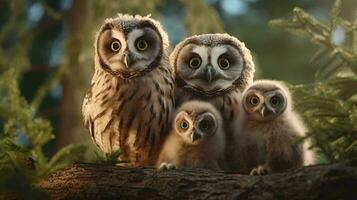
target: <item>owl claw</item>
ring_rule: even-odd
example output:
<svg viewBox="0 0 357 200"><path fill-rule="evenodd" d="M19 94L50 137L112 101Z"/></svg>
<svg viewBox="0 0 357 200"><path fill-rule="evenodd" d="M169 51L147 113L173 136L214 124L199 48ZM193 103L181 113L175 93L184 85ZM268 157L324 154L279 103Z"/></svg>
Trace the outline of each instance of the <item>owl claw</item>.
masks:
<svg viewBox="0 0 357 200"><path fill-rule="evenodd" d="M170 163L164 163L166 162L162 163L161 164L159 168L159 171L163 171L176 169L176 166L174 164Z"/></svg>
<svg viewBox="0 0 357 200"><path fill-rule="evenodd" d="M269 168L265 166L259 165L259 166L253 169L250 173L250 175L255 176L260 176L269 174L271 172L270 168Z"/></svg>

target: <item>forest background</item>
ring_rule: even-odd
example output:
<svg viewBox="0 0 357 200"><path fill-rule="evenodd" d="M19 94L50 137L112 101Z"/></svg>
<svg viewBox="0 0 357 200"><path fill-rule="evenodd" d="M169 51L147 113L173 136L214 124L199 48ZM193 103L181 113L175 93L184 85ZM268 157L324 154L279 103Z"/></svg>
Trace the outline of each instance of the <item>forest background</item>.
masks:
<svg viewBox="0 0 357 200"><path fill-rule="evenodd" d="M215 32L226 32L239 38L252 51L257 68L255 79L267 78L281 80L287 83L293 91L296 108L303 117L309 128L308 136L313 139L312 148L319 153L318 162L323 163L347 160L357 156L357 75L357 1L353 0L336 1L326 0L151 0L0 0L0 183L12 178L11 173L22 174L29 178L43 177L74 162L96 162L105 160L93 145L86 130L83 125L81 115L81 105L93 71L93 44L95 34L106 17L115 17L117 13L151 15L160 21L168 32L172 47L184 38L191 35ZM0 189L6 186L0 185Z"/></svg>

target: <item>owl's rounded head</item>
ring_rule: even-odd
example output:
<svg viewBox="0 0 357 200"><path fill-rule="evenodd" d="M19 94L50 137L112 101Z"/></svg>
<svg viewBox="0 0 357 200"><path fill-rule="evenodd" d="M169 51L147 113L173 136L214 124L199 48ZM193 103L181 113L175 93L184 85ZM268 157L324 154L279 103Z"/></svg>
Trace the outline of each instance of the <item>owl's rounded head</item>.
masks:
<svg viewBox="0 0 357 200"><path fill-rule="evenodd" d="M122 15L120 14L115 18L106 19L105 24L100 29L97 35L95 44L96 52L96 59L98 59L100 67L111 74L123 77L129 77L134 74L139 73L152 68L160 64L162 57L166 56L166 52L169 45L168 36L162 28L159 22L147 16L144 17L140 16Z"/></svg>
<svg viewBox="0 0 357 200"><path fill-rule="evenodd" d="M174 129L176 133L181 137L184 142L190 145L198 145L208 140L213 136L221 132L222 120L220 115L218 111L210 104L205 102L197 101L190 101L185 103L177 110L174 121Z"/></svg>
<svg viewBox="0 0 357 200"><path fill-rule="evenodd" d="M231 88L237 88L243 91L246 86L252 83L254 71L254 65L250 51L245 45L236 38L227 34L215 33L217 34L206 34L194 36L187 38L178 44L170 55L170 61L175 73L176 79L183 87L193 88L195 90L201 91L205 93L213 93Z"/></svg>
<svg viewBox="0 0 357 200"><path fill-rule="evenodd" d="M252 119L262 121L274 118L280 115L285 112L290 111L292 102L290 93L289 91L282 82L270 80L258 80L253 83L250 87L246 89L243 95L242 105L246 116Z"/></svg>

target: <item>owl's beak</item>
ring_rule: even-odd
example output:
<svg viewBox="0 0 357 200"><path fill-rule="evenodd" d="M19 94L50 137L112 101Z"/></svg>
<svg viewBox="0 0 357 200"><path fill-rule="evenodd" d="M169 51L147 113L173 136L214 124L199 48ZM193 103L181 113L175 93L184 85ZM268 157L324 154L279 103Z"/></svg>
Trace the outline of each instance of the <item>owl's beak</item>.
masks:
<svg viewBox="0 0 357 200"><path fill-rule="evenodd" d="M194 130L191 136L192 142L196 141L197 139L201 138L201 136L198 132L197 134L197 131Z"/></svg>
<svg viewBox="0 0 357 200"><path fill-rule="evenodd" d="M275 111L269 108L264 105L263 105L260 111L261 116L264 117L270 114L275 113Z"/></svg>
<svg viewBox="0 0 357 200"><path fill-rule="evenodd" d="M265 115L265 106L262 106L261 110L260 111L261 116L264 117Z"/></svg>
<svg viewBox="0 0 357 200"><path fill-rule="evenodd" d="M206 79L208 83L211 83L213 79L214 71L213 66L210 64L209 63L206 67Z"/></svg>
<svg viewBox="0 0 357 200"><path fill-rule="evenodd" d="M124 54L124 63L127 69L128 67L129 69L129 67L133 62L132 56L131 55L129 51L125 51Z"/></svg>

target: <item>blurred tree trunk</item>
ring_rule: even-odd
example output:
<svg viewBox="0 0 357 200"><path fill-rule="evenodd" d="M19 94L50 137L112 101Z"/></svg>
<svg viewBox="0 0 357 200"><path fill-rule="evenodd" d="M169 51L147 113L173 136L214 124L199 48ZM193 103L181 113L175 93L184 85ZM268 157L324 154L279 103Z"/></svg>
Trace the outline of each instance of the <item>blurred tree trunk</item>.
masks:
<svg viewBox="0 0 357 200"><path fill-rule="evenodd" d="M59 132L56 138L57 143L56 145L57 149L71 143L78 142L80 134L84 132L82 123L81 112L81 107L84 94L88 85L90 72L92 68L91 59L89 64L88 61L88 49L91 43L92 35L87 33L91 33L91 25L93 18L92 9L92 1L84 0L74 0L66 19L66 23L68 26L68 36L65 47L63 66L60 67L65 67L66 72L61 81L63 88L63 95L61 100L60 109Z"/></svg>

